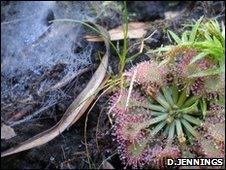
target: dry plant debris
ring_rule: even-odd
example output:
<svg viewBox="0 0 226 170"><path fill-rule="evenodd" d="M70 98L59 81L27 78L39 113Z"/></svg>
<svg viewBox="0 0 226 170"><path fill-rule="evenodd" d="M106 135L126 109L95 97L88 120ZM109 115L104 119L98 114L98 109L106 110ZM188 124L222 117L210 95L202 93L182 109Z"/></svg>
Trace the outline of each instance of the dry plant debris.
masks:
<svg viewBox="0 0 226 170"><path fill-rule="evenodd" d="M137 39L141 38L145 36L147 32L147 24L143 22L130 22L132 23L128 23L128 38L133 39ZM109 30L108 32L110 36L111 41L121 40L124 39L123 28L124 27L120 26L119 27ZM99 42L104 41L101 37L97 36L90 35L86 35L85 37L87 41L94 42Z"/></svg>
<svg viewBox="0 0 226 170"><path fill-rule="evenodd" d="M106 52L98 68L87 85L85 89L81 92L69 107L61 119L56 125L49 129L31 138L20 144L14 148L9 149L1 153L1 157L2 157L20 152L26 150L42 145L50 141L56 137L69 127L79 119L83 114L88 106L87 103L91 104L90 99L94 96L96 95L99 90L99 87L104 79L106 73L106 69L108 65L109 49L109 44L107 40L105 40L106 50ZM106 34L106 37L109 37L103 28L99 26L95 25L102 32Z"/></svg>

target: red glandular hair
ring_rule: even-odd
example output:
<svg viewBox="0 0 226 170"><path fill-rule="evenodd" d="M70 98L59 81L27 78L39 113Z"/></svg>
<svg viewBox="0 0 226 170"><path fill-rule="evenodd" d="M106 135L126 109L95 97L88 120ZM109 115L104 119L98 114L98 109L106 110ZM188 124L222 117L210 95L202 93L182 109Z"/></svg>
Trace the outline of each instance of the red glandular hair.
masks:
<svg viewBox="0 0 226 170"><path fill-rule="evenodd" d="M206 58L204 58L195 62L191 64L192 59L198 54L195 50L191 50L186 53L182 57L178 64L175 65L173 71L175 75L176 84L181 85L185 85L186 83L187 88L187 92L197 96L201 96L202 95L206 98L210 100L211 99L217 99L218 97L219 91L217 91L221 88L222 90L222 87L220 87L220 83L223 81L219 79L219 76L215 78L216 82L212 82L212 81L214 77L213 76L209 78L209 77L204 76L194 77L190 77L195 74L209 69L213 69L216 68L216 63L213 62ZM214 88L209 88L212 87Z"/></svg>
<svg viewBox="0 0 226 170"><path fill-rule="evenodd" d="M225 145L225 119L223 115L214 115L207 117L207 118L202 126L203 127L199 129L200 134L202 134L202 136L201 138L197 140L197 145L196 150L199 155L210 158L224 158L224 154L225 150L224 151Z"/></svg>
<svg viewBox="0 0 226 170"><path fill-rule="evenodd" d="M162 67L159 67L158 64L153 61L147 61L140 63L136 66L129 70L130 71L125 72L125 75L130 82L135 72L136 69L137 71L135 78L135 82L139 84L140 85L147 86L151 84L156 84L160 86L164 84L164 78L167 72L166 68Z"/></svg>

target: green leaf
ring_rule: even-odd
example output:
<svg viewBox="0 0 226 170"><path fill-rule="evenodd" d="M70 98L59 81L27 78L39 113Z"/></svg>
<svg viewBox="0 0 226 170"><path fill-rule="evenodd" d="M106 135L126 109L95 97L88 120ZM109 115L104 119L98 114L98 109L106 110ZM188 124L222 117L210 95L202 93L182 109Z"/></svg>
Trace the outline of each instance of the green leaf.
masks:
<svg viewBox="0 0 226 170"><path fill-rule="evenodd" d="M194 42L197 34L198 29L203 18L203 15L196 23L193 27L190 35L189 40L190 42Z"/></svg>
<svg viewBox="0 0 226 170"><path fill-rule="evenodd" d="M167 113L164 112L161 112L151 111L151 115L155 116L159 116Z"/></svg>
<svg viewBox="0 0 226 170"><path fill-rule="evenodd" d="M151 135L153 135L153 136L157 134L161 129L164 129L162 128L166 125L166 121L164 121L160 123L151 131Z"/></svg>
<svg viewBox="0 0 226 170"><path fill-rule="evenodd" d="M170 141L174 138L175 130L175 121L173 121L170 125L169 129L168 140L170 140Z"/></svg>
<svg viewBox="0 0 226 170"><path fill-rule="evenodd" d="M186 101L182 107L183 108L189 107L190 106L198 100L199 100L199 97L197 96L193 96L191 97Z"/></svg>
<svg viewBox="0 0 226 170"><path fill-rule="evenodd" d="M182 133L183 134L182 126L180 120L176 119L175 122L176 120L176 128L177 134L179 137Z"/></svg>
<svg viewBox="0 0 226 170"><path fill-rule="evenodd" d="M221 39L225 40L225 27L222 31L221 35L223 38ZM225 42L224 45L225 47Z"/></svg>
<svg viewBox="0 0 226 170"><path fill-rule="evenodd" d="M189 144L193 144L194 140L193 142L193 136L185 127L184 130L188 139L188 141L191 143Z"/></svg>
<svg viewBox="0 0 226 170"><path fill-rule="evenodd" d="M164 47L160 47L154 50L150 50L146 53L149 54L150 53L163 52L169 51L172 47L173 46L166 46Z"/></svg>
<svg viewBox="0 0 226 170"><path fill-rule="evenodd" d="M169 127L171 126L167 125L163 132L163 135L166 136L167 136L167 135L169 131Z"/></svg>
<svg viewBox="0 0 226 170"><path fill-rule="evenodd" d="M168 111L163 107L159 105L156 105L149 103L149 108L152 110L163 112L164 112Z"/></svg>
<svg viewBox="0 0 226 170"><path fill-rule="evenodd" d="M185 87L180 95L179 99L176 105L179 107L181 107L184 103L186 101L187 97L186 95L187 95L186 89Z"/></svg>
<svg viewBox="0 0 226 170"><path fill-rule="evenodd" d="M197 100L195 103L190 106L189 107L178 110L179 112L188 113L193 111L196 106L197 106L199 101Z"/></svg>
<svg viewBox="0 0 226 170"><path fill-rule="evenodd" d="M200 53L193 58L189 64L190 65L201 59L210 53L206 52L202 52Z"/></svg>
<svg viewBox="0 0 226 170"><path fill-rule="evenodd" d="M202 111L203 117L206 117L207 113L207 105L204 99L203 98L201 102L200 100L200 106Z"/></svg>
<svg viewBox="0 0 226 170"><path fill-rule="evenodd" d="M168 31L169 33L177 44L180 44L181 43L181 39L178 37L180 36L178 36L173 32L169 30Z"/></svg>
<svg viewBox="0 0 226 170"><path fill-rule="evenodd" d="M170 106L167 102L163 95L159 92L156 97L156 99L167 111L170 107Z"/></svg>
<svg viewBox="0 0 226 170"><path fill-rule="evenodd" d="M198 134L190 124L184 119L181 120L182 123L185 127L193 136L197 138L198 136Z"/></svg>
<svg viewBox="0 0 226 170"><path fill-rule="evenodd" d="M183 118L192 123L196 125L200 126L202 122L198 119L192 116L188 115L183 115Z"/></svg>
<svg viewBox="0 0 226 170"><path fill-rule="evenodd" d="M172 106L174 106L174 104L173 100L171 96L171 92L169 88L170 87L162 87L162 89L164 96L169 104Z"/></svg>
<svg viewBox="0 0 226 170"><path fill-rule="evenodd" d="M213 38L215 45L221 47L222 48L223 47L220 41L214 36Z"/></svg>
<svg viewBox="0 0 226 170"><path fill-rule="evenodd" d="M210 23L215 27L213 28L216 32L220 33L221 32L220 27L220 26L217 20L210 20Z"/></svg>
<svg viewBox="0 0 226 170"><path fill-rule="evenodd" d="M213 41L213 40L210 36L207 30L205 30L204 35L205 38L209 41Z"/></svg>
<svg viewBox="0 0 226 170"><path fill-rule="evenodd" d="M188 42L188 35L187 37L188 32L186 31L182 33L182 37L181 40L182 38L182 43Z"/></svg>
<svg viewBox="0 0 226 170"><path fill-rule="evenodd" d="M178 91L178 87L175 85L173 85L172 88L172 95L174 103L177 103L179 94Z"/></svg>
<svg viewBox="0 0 226 170"><path fill-rule="evenodd" d="M196 107L192 107L194 108L192 109L188 112L186 113L189 114L197 116L200 116L200 112L198 106L194 106Z"/></svg>
<svg viewBox="0 0 226 170"><path fill-rule="evenodd" d="M166 119L168 115L169 114L165 114L154 118L149 121L149 125L151 125L159 122Z"/></svg>

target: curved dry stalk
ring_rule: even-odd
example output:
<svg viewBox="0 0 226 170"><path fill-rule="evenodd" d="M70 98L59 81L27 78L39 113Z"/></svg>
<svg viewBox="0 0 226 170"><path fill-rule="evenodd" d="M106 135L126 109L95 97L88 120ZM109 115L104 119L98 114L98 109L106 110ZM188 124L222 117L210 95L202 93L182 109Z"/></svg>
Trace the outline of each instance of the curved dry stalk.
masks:
<svg viewBox="0 0 226 170"><path fill-rule="evenodd" d="M44 144L50 141L56 137L60 134L66 129L74 122L78 120L82 115L85 112L80 112L81 110L85 111L84 106L87 107L86 102L89 101L90 97L92 97L97 94L97 91L104 78L106 73L106 69L108 65L109 51L109 42L106 38L105 40L106 52L98 68L87 85L86 87L78 96L69 107L61 119L56 125L49 129L29 139L15 147L9 149L1 153L1 157L7 156L13 154L33 148ZM95 25L100 31L107 35L106 37L110 37L107 33L102 27Z"/></svg>
<svg viewBox="0 0 226 170"><path fill-rule="evenodd" d="M80 112L82 112L82 113L86 111L89 105L92 103L96 96L94 96L96 95L92 96L88 99L87 100L85 105L87 105L83 107ZM109 86L105 84L107 83L107 82L110 77L111 76L105 76L105 77L102 83L101 82L100 88L101 90ZM68 128L69 128L77 121L76 118L75 118ZM99 100L99 97L96 99ZM96 102L97 101L95 101L94 106ZM91 109L93 106L92 104ZM103 93L99 94L102 95L102 94Z"/></svg>
<svg viewBox="0 0 226 170"><path fill-rule="evenodd" d="M90 162L89 160L90 158L88 149L87 138L87 134L86 136L87 132L87 127L88 117L91 110L92 110L96 103L100 98L101 97L114 86L112 85L110 86L103 91L98 97L92 105L87 114L86 117L84 131L84 138L86 150L87 155L88 159L89 166L90 166ZM109 77L107 77L106 80L107 81Z"/></svg>

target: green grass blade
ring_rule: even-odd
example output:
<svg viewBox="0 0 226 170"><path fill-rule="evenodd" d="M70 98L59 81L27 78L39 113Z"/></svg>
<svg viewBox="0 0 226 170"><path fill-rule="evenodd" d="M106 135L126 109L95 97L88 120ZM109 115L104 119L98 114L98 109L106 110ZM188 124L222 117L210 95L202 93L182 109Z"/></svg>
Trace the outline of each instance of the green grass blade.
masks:
<svg viewBox="0 0 226 170"><path fill-rule="evenodd" d="M205 38L209 41L213 41L213 40L210 36L207 30L205 30L204 35Z"/></svg>
<svg viewBox="0 0 226 170"><path fill-rule="evenodd" d="M197 35L197 32L201 22L203 18L203 15L196 23L193 27L190 34L189 40L190 42L194 42Z"/></svg>
<svg viewBox="0 0 226 170"><path fill-rule="evenodd" d="M169 33L176 43L179 44L181 43L181 40L178 35L177 35L173 32L169 30L168 31Z"/></svg>
<svg viewBox="0 0 226 170"><path fill-rule="evenodd" d="M210 20L210 24L212 24L213 28L213 30L217 32L218 33L220 33L221 32L220 27L220 26L217 20Z"/></svg>
<svg viewBox="0 0 226 170"><path fill-rule="evenodd" d="M188 42L188 35L187 37L188 32L186 31L182 33L182 37L181 40L182 38L182 43Z"/></svg>
<svg viewBox="0 0 226 170"><path fill-rule="evenodd" d="M214 36L213 38L215 45L223 48L223 47L220 41Z"/></svg>
<svg viewBox="0 0 226 170"><path fill-rule="evenodd" d="M203 58L207 55L210 54L206 52L202 52L200 53L193 58L189 64L190 65Z"/></svg>
<svg viewBox="0 0 226 170"><path fill-rule="evenodd" d="M164 52L168 51L173 47L171 46L166 46L164 47L160 47L154 50L151 50L147 51L147 54L151 53Z"/></svg>
<svg viewBox="0 0 226 170"><path fill-rule="evenodd" d="M70 23L68 22L74 23L78 23L83 25L89 28L95 32L99 34L103 37L105 37L111 45L117 54L119 56L120 56L119 52L115 46L111 41L109 38L108 38L102 33L97 29L91 25L89 24L87 24L89 23L85 21L81 21L72 19L57 19L49 21L49 23L58 22L66 22Z"/></svg>

